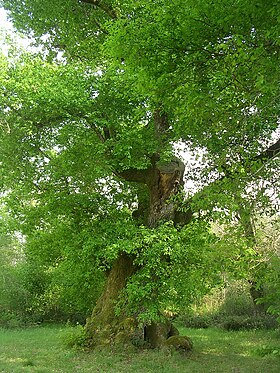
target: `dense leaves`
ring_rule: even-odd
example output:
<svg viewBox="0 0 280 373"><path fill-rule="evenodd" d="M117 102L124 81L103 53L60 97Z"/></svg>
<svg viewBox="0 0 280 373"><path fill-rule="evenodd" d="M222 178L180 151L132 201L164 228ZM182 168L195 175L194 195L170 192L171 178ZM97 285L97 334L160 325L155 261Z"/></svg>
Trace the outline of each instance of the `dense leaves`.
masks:
<svg viewBox="0 0 280 373"><path fill-rule="evenodd" d="M93 295L90 299L83 295L85 302L94 302L99 290L94 289L94 280L100 285L104 279L97 268L107 271L121 252L129 254L138 270L130 279L119 307L139 316L144 322L159 318L159 311L178 308L204 294L219 278L218 274L224 270L223 264L231 257L244 263L244 272L251 274L244 256L252 254L252 238L246 232L227 241L224 236L217 238L209 230L209 220L224 218L232 223L244 207L263 209L276 200L280 182L277 177L279 146L270 157L261 156L275 139L279 125L279 5L277 1L191 1L93 1L17 1L1 0L0 4L6 8L17 29L33 39L42 48L35 54L11 51L8 57L1 56L0 86L1 160L1 186L6 205L16 220L11 230L21 232L26 236L25 253L27 259L53 271L55 282L65 289L69 285L72 290L55 291L55 287L45 293L75 298L78 294L72 289L82 287ZM147 215L151 214L152 169L163 173L165 182L171 173L166 164L174 164L174 144L180 142L203 162L185 170L189 181L199 182L200 191L188 202L177 186L172 189L175 195L164 207L179 210L183 217L193 209L193 221L158 222L152 227L147 224ZM231 243L235 248L228 254ZM72 287L70 272L75 280ZM165 199L161 194L159 205Z"/></svg>

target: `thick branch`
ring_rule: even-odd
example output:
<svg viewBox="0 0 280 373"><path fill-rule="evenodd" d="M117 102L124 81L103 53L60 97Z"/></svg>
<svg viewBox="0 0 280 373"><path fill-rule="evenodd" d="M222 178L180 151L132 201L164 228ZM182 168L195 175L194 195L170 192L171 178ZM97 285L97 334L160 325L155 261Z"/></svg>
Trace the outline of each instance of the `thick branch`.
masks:
<svg viewBox="0 0 280 373"><path fill-rule="evenodd" d="M150 169L146 169L142 170L132 168L126 170L115 172L116 176L117 176L127 181L132 182L147 183L147 182L149 175Z"/></svg>
<svg viewBox="0 0 280 373"><path fill-rule="evenodd" d="M102 143L106 142L105 141L105 138L104 137L97 127L96 125L92 124L90 124L90 126L93 130L101 142Z"/></svg>
<svg viewBox="0 0 280 373"><path fill-rule="evenodd" d="M254 162L258 162L259 168L258 170L253 173L253 174L257 174L265 165L267 163L275 157L279 155L280 153L280 139L277 139L279 140L264 151L258 155L252 158L249 158L247 162L243 162L241 163L242 165L248 173L249 174L251 170L251 166ZM238 173L236 171L232 172L228 167L229 166L224 165L222 168L224 172L224 175L219 178L219 182L220 181L226 178L231 179L235 179L233 178L238 177Z"/></svg>
<svg viewBox="0 0 280 373"><path fill-rule="evenodd" d="M111 133L112 133L108 127L104 126L103 125L102 129L98 128L98 126L93 123L90 123L90 128L93 129L93 130L99 139L102 143L105 143L105 141L110 139L112 137Z"/></svg>
<svg viewBox="0 0 280 373"><path fill-rule="evenodd" d="M246 165L243 163L245 170L249 175L253 176L257 173L261 171L261 169L275 157L280 155L280 138L279 140L257 156L253 157L246 162ZM239 173L236 171L232 172L228 167L223 167L224 174L210 184L206 186L201 190L196 193L188 202L192 205L192 202L197 203L196 201L206 209L205 202L200 203L201 200L207 200L209 197L209 190L216 186L218 190L222 193L223 191L223 183L228 180L232 182L240 177ZM252 173L251 164L257 161L261 164L260 165L256 173ZM211 203L213 203L213 194L209 204L209 208L212 208Z"/></svg>
<svg viewBox="0 0 280 373"><path fill-rule="evenodd" d="M256 160L260 160L264 162L269 159L273 158L280 153L280 137L277 142L272 145L266 150L262 153L254 158Z"/></svg>

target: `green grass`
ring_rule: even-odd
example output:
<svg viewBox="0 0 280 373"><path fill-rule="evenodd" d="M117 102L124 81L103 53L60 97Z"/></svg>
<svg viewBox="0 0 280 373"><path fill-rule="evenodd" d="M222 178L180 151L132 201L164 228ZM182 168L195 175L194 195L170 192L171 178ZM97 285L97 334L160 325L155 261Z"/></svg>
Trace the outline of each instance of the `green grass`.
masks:
<svg viewBox="0 0 280 373"><path fill-rule="evenodd" d="M129 373L187 373L280 373L280 358L271 353L263 357L256 352L265 346L267 351L273 351L279 349L279 331L256 331L228 332L216 329L181 329L182 334L189 335L193 340L195 348L193 352L185 356L175 352L171 354L166 351L141 351L137 353L129 353L123 352L115 353L111 351L101 352L94 351L89 353L76 351L68 349L63 345L61 336L69 329L63 326L45 326L21 330L0 330L0 372L11 372L15 373L32 372L71 372L76 373L80 372Z"/></svg>

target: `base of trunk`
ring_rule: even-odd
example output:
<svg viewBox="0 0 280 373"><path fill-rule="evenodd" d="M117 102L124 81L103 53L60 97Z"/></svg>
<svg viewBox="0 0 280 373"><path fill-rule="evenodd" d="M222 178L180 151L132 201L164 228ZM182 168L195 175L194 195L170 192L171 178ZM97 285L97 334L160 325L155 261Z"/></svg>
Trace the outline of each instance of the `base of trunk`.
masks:
<svg viewBox="0 0 280 373"><path fill-rule="evenodd" d="M104 290L95 307L90 318L87 321L85 329L88 347L130 343L130 340L136 337L139 333L136 322L133 318L124 316L124 314L116 315L115 308L122 290L125 288L127 281L135 271L132 258L125 253L121 253L119 257L114 263L108 275Z"/></svg>
<svg viewBox="0 0 280 373"><path fill-rule="evenodd" d="M179 331L178 330L171 322L167 321L164 323L153 323L149 325L144 328L144 340L148 343L151 348L158 348L164 345L165 345L166 342L170 337L179 335Z"/></svg>
<svg viewBox="0 0 280 373"><path fill-rule="evenodd" d="M92 349L96 347L116 346L125 347L159 348L172 346L177 349L187 350L191 349L191 342L187 343L187 337L179 337L179 332L170 321L159 323L153 323L144 327L139 325L136 318L126 316L124 312L116 316L115 308L121 293L130 277L136 270L131 257L125 253L121 253L119 257L113 265L108 276L103 293L99 299L93 311L91 316L87 321L85 328L85 343L86 347ZM175 342L174 337L177 337Z"/></svg>
<svg viewBox="0 0 280 373"><path fill-rule="evenodd" d="M150 326L140 327L134 318L122 318L116 317L114 321L103 326L99 323L99 327L88 322L86 326L87 337L86 346L91 349L107 347L126 348L137 348L158 349L162 348L173 349L183 352L190 351L193 345L191 339L185 336L180 336L177 328L172 323L168 321L164 323L152 323Z"/></svg>
<svg viewBox="0 0 280 373"><path fill-rule="evenodd" d="M143 332L137 325L136 321L132 318L125 318L121 319L116 317L115 321L111 321L110 323L101 325L99 322L96 326L92 321L88 321L86 325L86 336L87 334L86 346L90 348L111 346L110 347L116 346L115 347L121 346L123 347L138 346L142 346L144 343Z"/></svg>

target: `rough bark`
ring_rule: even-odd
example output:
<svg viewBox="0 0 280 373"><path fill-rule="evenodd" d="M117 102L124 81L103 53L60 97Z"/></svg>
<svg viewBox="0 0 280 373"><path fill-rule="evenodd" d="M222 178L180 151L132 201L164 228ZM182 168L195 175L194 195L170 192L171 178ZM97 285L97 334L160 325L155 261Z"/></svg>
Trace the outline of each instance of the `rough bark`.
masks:
<svg viewBox="0 0 280 373"><path fill-rule="evenodd" d="M125 344L144 345L154 348L158 348L166 344L170 337L177 336L178 332L171 322L155 323L139 328L136 319L128 318L124 313L116 316L115 311L115 306L121 292L125 287L128 280L137 270L133 264L133 258L123 252L117 260L116 260L109 273L104 290L94 309L91 317L87 320L86 331L88 338L88 342L90 346L101 345L110 345ZM175 159L170 162L157 165L156 163L147 170L126 170L118 175L127 181L139 182L146 185L149 194L148 203L139 205L139 209L143 215L143 206L147 209L146 214L146 223L150 228L154 228L164 221L175 220L176 216L176 204L171 198L179 193L183 184L184 164L179 159ZM187 344L186 339L177 338L175 343L180 344L178 340L181 340L183 350ZM188 213L188 221L191 215Z"/></svg>
<svg viewBox="0 0 280 373"><path fill-rule="evenodd" d="M85 328L87 336L87 343L89 347L109 345L128 342L134 338L137 330L137 326L135 320L132 318L126 318L123 313L116 317L115 310L116 302L117 302L120 294L126 285L127 281L135 271L132 258L125 253L121 253L118 259L114 263L108 275L104 290L97 303L93 311L91 316L87 321Z"/></svg>
<svg viewBox="0 0 280 373"><path fill-rule="evenodd" d="M183 185L184 165L179 159L175 159L168 163L162 164L157 167L152 168L149 172L149 176L147 180L150 196L150 206L148 224L152 228L157 226L162 221L167 221L171 220L174 221L176 212L176 207L171 197L175 197L179 193L180 189Z"/></svg>

